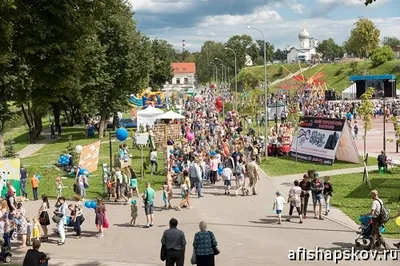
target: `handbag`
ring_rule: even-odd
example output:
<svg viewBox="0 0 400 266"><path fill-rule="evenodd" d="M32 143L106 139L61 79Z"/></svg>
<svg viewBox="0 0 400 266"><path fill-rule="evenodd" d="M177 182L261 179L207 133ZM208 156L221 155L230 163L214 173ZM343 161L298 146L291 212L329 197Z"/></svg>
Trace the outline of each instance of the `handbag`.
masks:
<svg viewBox="0 0 400 266"><path fill-rule="evenodd" d="M60 214L56 213L58 214L54 214L52 218L52 221L57 224L60 222L63 216L63 214Z"/></svg>
<svg viewBox="0 0 400 266"><path fill-rule="evenodd" d="M161 261L165 261L167 258L167 250L165 245L162 245L161 248L160 255L160 259Z"/></svg>
<svg viewBox="0 0 400 266"><path fill-rule="evenodd" d="M108 227L109 229L109 223L107 218L106 217L105 215L104 217L103 228L107 229Z"/></svg>
<svg viewBox="0 0 400 266"><path fill-rule="evenodd" d="M193 249L193 251L192 256L190 261L192 265L196 265L197 263L197 259L195 251L195 249Z"/></svg>
<svg viewBox="0 0 400 266"><path fill-rule="evenodd" d="M217 246L215 246L212 244L213 238L213 233L210 231L209 231L211 242L214 252L214 254L215 256L220 254L220 252Z"/></svg>

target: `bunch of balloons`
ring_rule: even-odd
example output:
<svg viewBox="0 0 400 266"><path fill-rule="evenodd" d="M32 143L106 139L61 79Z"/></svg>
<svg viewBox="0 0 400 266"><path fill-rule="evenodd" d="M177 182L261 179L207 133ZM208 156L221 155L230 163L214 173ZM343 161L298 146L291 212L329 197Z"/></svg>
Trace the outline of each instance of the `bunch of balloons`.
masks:
<svg viewBox="0 0 400 266"><path fill-rule="evenodd" d="M88 177L89 177L89 173L87 169L83 168L81 168L78 173L78 175L84 175Z"/></svg>
<svg viewBox="0 0 400 266"><path fill-rule="evenodd" d="M60 165L65 166L69 164L69 156L67 155L60 155L58 162Z"/></svg>
<svg viewBox="0 0 400 266"><path fill-rule="evenodd" d="M94 209L98 206L97 205L96 201L86 201L84 204L86 208L93 209Z"/></svg>

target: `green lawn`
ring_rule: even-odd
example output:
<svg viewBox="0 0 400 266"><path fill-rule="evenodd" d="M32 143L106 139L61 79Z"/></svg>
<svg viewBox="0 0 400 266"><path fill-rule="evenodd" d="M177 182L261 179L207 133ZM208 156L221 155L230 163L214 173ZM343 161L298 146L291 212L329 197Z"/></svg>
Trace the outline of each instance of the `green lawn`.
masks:
<svg viewBox="0 0 400 266"><path fill-rule="evenodd" d="M371 199L369 194L371 189L364 183L362 183L363 173L358 174L353 174L333 176L332 175L331 180L334 190L332 201L333 206L337 207L357 223L359 224L358 217L369 212L372 204ZM397 214L397 212L400 208L399 196L400 190L400 179L398 178L398 174L391 173L379 174L375 171L369 175L372 189L378 190L380 198L382 198L390 211L392 217ZM400 238L400 231L394 220L390 220L386 225L387 232L383 236L394 238Z"/></svg>
<svg viewBox="0 0 400 266"><path fill-rule="evenodd" d="M7 141L8 141L13 138L14 144L14 148L16 152L20 151L28 145L30 144L29 132L27 126L20 126L22 127L15 128L5 134L5 144L8 145ZM39 138L35 141L39 141L44 139L44 137L43 136L39 136Z"/></svg>
<svg viewBox="0 0 400 266"><path fill-rule="evenodd" d="M56 141L48 144L36 153L29 157L21 160L30 175L34 173L40 174L42 177L39 188L39 194L46 194L52 197L56 197L55 184L55 178L61 176L65 176L64 172L54 166L58 159L60 154L66 149L68 142L68 136L72 135L73 146L90 144L98 140L96 139L85 139L84 131L82 127L67 127L62 130L64 131L62 139ZM94 198L102 194L103 189L101 175L102 174L101 167L89 176L89 187L87 191L87 198ZM144 180L139 179L139 187L142 192L146 182L150 182L155 189L160 189L164 181L164 175L157 175L151 176L146 172ZM127 140L130 151L133 156L132 163L134 169L139 175L141 163L140 150L132 150L132 140ZM101 146L99 162L99 166L105 163L109 164L109 142L107 137ZM74 182L74 178L63 179L63 184L69 187L65 189L63 194L70 199L74 194L72 188ZM118 151L119 142L116 141L112 143L112 148L114 153ZM159 159L159 170L163 170L163 162ZM148 159L148 155L149 151L144 151L144 160ZM32 195L29 183L28 192L29 196ZM159 152L159 158L163 158L161 152Z"/></svg>
<svg viewBox="0 0 400 266"><path fill-rule="evenodd" d="M336 161L333 166L317 164L309 162L298 160L297 163L295 158L288 156L283 156L281 157L268 157L267 161L263 160L260 166L269 176L278 176L295 174L299 174L299 176L305 173L309 170L312 169L316 170L316 172L334 170L340 169L362 167L362 159L360 159L361 164L347 163L349 162ZM373 165L375 162L374 158L369 158L368 165Z"/></svg>

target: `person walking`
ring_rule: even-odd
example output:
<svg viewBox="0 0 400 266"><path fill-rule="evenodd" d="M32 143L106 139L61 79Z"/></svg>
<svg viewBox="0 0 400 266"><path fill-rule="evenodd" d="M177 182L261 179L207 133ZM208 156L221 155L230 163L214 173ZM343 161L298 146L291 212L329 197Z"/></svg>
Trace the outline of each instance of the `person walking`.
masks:
<svg viewBox="0 0 400 266"><path fill-rule="evenodd" d="M154 174L157 173L158 169L157 156L157 151L154 149L153 149L150 154L151 173L152 176Z"/></svg>
<svg viewBox="0 0 400 266"><path fill-rule="evenodd" d="M145 206L145 212L147 223L145 227L148 228L153 226L154 225L153 200L154 202L155 192L153 188L152 189L150 183L146 183L146 188L143 195L143 198Z"/></svg>
<svg viewBox="0 0 400 266"><path fill-rule="evenodd" d="M371 235L372 241L371 239L369 246L365 249L370 250L371 250L375 248L377 243L383 245L385 249L387 249L387 245L383 237L381 236L380 227L383 224L380 218L381 218L382 211L384 205L383 200L378 197L378 191L376 190L372 190L370 194L372 198L372 202L371 211L366 215L372 215L372 231Z"/></svg>
<svg viewBox="0 0 400 266"><path fill-rule="evenodd" d="M27 199L26 184L28 176L28 174L26 170L23 166L21 166L20 171L20 183L22 195L25 199L25 200L29 200Z"/></svg>
<svg viewBox="0 0 400 266"><path fill-rule="evenodd" d="M256 190L256 185L258 180L260 180L259 174L258 171L258 166L255 160L257 159L253 156L251 158L251 162L247 164L247 174L249 178L249 191L251 188L253 196L254 195L257 195Z"/></svg>
<svg viewBox="0 0 400 266"><path fill-rule="evenodd" d="M81 238L81 226L83 218L83 208L81 198L79 195L75 195L74 198L76 202L74 206L74 216L72 217L74 224L74 229L76 233L76 237L74 238L78 239Z"/></svg>
<svg viewBox="0 0 400 266"><path fill-rule="evenodd" d="M65 198L63 197L59 197L57 201L55 206L57 209L54 213L61 218L58 222L57 224L57 228L60 238L58 245L64 245L65 243L66 234L65 229L65 225L67 222L66 217L67 219L67 212L68 206L65 202Z"/></svg>
<svg viewBox="0 0 400 266"><path fill-rule="evenodd" d="M330 200L332 196L333 191L333 187L331 183L330 182L330 178L329 176L325 176L324 181L324 188L323 192L325 204L325 215L328 216L328 214L330 211Z"/></svg>
<svg viewBox="0 0 400 266"><path fill-rule="evenodd" d="M193 245L194 251L193 250L192 264L195 260L197 266L215 266L215 256L219 254L218 243L213 232L207 230L207 224L204 220L199 223L199 232L195 233L194 238Z"/></svg>
<svg viewBox="0 0 400 266"><path fill-rule="evenodd" d="M322 181L318 178L318 174L316 173L315 172L313 180L311 182L311 187L313 203L313 208L315 217L314 218L316 219L323 220L322 215L322 202L324 185ZM317 208L317 203L318 205L318 211Z"/></svg>
<svg viewBox="0 0 400 266"><path fill-rule="evenodd" d="M43 235L40 240L43 242L47 242L48 240L48 230L47 226L50 225L50 221L48 211L49 207L50 209L50 205L48 199L49 198L45 195L42 195L42 203L38 212L39 222L43 231Z"/></svg>
<svg viewBox="0 0 400 266"><path fill-rule="evenodd" d="M161 239L162 247L162 254L164 251L164 257L166 266L182 266L184 265L186 246L186 240L185 235L183 231L177 228L178 224L178 220L174 218L169 221L170 228L164 231L163 235Z"/></svg>
<svg viewBox="0 0 400 266"><path fill-rule="evenodd" d="M311 185L310 181L307 179L309 178L307 174L305 174L303 175L303 179L304 180L300 181L299 185L302 190L301 197L301 212L303 216L303 219L307 219L307 209L310 195Z"/></svg>
<svg viewBox="0 0 400 266"><path fill-rule="evenodd" d="M301 201L300 197L302 192L302 190L299 186L299 181L297 180L294 181L294 186L290 189L289 194L288 202L290 205L289 214L289 218L285 219L290 222L290 219L293 213L294 208L296 208L297 211L299 216L299 223L301 224L303 223L302 214L300 209L301 205Z"/></svg>

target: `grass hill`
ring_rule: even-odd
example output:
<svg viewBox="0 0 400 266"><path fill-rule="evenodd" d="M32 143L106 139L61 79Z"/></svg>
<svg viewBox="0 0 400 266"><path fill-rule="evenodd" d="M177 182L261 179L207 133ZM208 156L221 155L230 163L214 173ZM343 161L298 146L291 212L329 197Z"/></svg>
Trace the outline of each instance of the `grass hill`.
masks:
<svg viewBox="0 0 400 266"><path fill-rule="evenodd" d="M325 80L329 89L335 89L339 93L351 85L349 78L352 75L368 75L391 74L395 75L397 78L397 87L400 87L400 60L394 60L375 67L372 65L371 61L351 62L326 64L322 71L325 72ZM299 70L299 66L296 64L276 64L267 66L267 75L268 81L272 82L275 80L284 78L287 73L288 72L283 69L286 68L293 73ZM255 66L253 67L249 67L242 69L238 75L238 80L251 76L252 78L257 79L260 83L264 81L263 66ZM304 72L303 73L305 77L311 77L324 65L320 64ZM279 89L281 84L284 86L283 82L269 88L273 91ZM306 67L306 65L302 65L302 69Z"/></svg>

